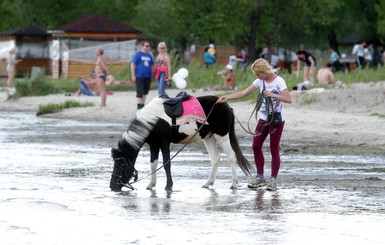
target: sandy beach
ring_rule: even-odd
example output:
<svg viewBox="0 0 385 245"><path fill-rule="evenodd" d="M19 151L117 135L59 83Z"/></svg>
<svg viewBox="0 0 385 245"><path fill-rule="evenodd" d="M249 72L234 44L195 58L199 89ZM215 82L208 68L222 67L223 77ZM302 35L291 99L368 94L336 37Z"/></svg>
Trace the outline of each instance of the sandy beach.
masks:
<svg viewBox="0 0 385 245"><path fill-rule="evenodd" d="M314 153L347 154L385 154L385 81L367 83L357 83L342 89L326 89L316 88L300 94L292 94L293 104L285 104L286 118L285 130L282 139L283 151L310 151ZM74 100L82 102L92 102L95 106L91 107L66 109L58 113L44 115L42 117L82 120L81 121L116 122L128 124L135 114L136 110L136 103L135 92L115 92L107 97L107 107L99 108L100 97L78 96L65 96L65 94L54 94L46 96L23 97L18 99L8 99L5 90L0 92L0 110L7 111L38 111L39 105L51 103L62 103L67 100ZM246 126L255 105L250 102L229 101L229 103L238 119ZM226 91L197 91L185 90L193 96L222 94ZM237 134L239 138L252 138L236 123ZM181 92L175 88L168 90L169 97ZM157 90L151 90L147 101L157 96ZM253 115L250 121L250 128L254 129L256 122Z"/></svg>

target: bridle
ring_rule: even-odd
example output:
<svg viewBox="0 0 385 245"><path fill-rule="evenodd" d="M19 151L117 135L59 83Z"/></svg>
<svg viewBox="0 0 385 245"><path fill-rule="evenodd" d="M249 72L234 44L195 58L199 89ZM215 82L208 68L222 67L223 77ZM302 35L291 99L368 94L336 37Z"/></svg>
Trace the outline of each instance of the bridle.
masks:
<svg viewBox="0 0 385 245"><path fill-rule="evenodd" d="M253 132L250 128L250 121L253 115L255 114L255 118L257 121L258 123L258 119L257 115L262 105L264 96L263 97L263 92L262 92L258 95L256 104L252 112L251 113L247 123L247 129L243 126L241 122L235 114L233 113L237 121L243 130L247 133L254 136L257 136L257 134ZM273 108L273 105L271 97L266 97L265 100L266 105L266 109L268 112L272 109L269 108ZM271 120L262 125L262 129L272 123L272 118Z"/></svg>
<svg viewBox="0 0 385 245"><path fill-rule="evenodd" d="M112 159L115 161L119 160L123 160L121 164L120 165L120 169L119 174L114 174L113 172L111 176L112 176L117 178L116 183L117 185L124 186L132 190L136 189L131 185L133 183L127 183L129 182L128 180L126 184L122 182L123 174L124 172L126 176L128 176L128 172L127 172L130 166L133 168L133 172L132 177L134 177L134 183L137 181L138 177L138 172L130 160L127 161L124 157L118 157L120 158L116 158Z"/></svg>

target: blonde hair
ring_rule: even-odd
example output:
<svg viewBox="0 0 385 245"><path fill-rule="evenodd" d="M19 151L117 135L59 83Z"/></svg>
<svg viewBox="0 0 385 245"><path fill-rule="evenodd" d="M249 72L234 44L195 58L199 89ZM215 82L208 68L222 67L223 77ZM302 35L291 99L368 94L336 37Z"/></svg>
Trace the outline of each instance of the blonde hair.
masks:
<svg viewBox="0 0 385 245"><path fill-rule="evenodd" d="M167 47L165 42L161 42L158 44L158 48L161 48L159 47L164 46L166 51L167 49Z"/></svg>
<svg viewBox="0 0 385 245"><path fill-rule="evenodd" d="M251 66L251 69L254 74L256 75L262 73L273 74L276 72L270 64L264 59L260 58L261 59L257 59Z"/></svg>

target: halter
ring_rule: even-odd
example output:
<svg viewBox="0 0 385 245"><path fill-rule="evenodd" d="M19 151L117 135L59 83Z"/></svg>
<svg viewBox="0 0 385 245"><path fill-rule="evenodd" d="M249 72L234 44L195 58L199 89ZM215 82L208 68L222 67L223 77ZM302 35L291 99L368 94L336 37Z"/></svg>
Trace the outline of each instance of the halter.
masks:
<svg viewBox="0 0 385 245"><path fill-rule="evenodd" d="M131 161L128 161L128 164L126 159L122 157L118 158L115 158L113 159L114 161L119 160L123 160L122 164L121 162L121 167L119 173L120 174L114 174L113 172L111 176L117 177L117 181L116 184L119 185L124 186L132 190L136 189L131 185L132 183L124 183L122 181L123 174L125 171L126 176L128 176L127 170L130 166L134 169L133 172L134 182L136 182L138 178L138 173Z"/></svg>

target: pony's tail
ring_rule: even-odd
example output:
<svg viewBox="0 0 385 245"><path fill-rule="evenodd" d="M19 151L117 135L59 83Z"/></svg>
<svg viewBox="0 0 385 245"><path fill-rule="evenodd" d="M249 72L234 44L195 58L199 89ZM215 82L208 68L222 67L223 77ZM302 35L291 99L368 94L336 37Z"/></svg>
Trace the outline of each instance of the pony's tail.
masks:
<svg viewBox="0 0 385 245"><path fill-rule="evenodd" d="M246 176L252 175L251 174L252 169L253 171L253 167L249 162L244 156L240 148L240 146L237 137L235 133L235 128L234 124L235 120L234 119L234 114L232 118L231 126L229 134L230 138L230 143L236 155L237 162L239 166Z"/></svg>

